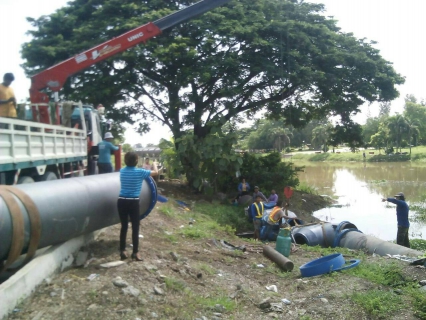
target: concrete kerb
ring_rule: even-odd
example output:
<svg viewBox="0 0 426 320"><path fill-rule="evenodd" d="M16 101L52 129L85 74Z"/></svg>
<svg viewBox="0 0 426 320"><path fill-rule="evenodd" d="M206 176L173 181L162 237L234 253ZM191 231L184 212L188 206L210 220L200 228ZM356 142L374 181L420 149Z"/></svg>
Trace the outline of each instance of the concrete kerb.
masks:
<svg viewBox="0 0 426 320"><path fill-rule="evenodd" d="M35 258L26 265L6 281L0 285L0 319L2 319L14 310L17 305L32 294L37 286L41 284L43 280L47 278L58 271L61 271L65 268L71 265L74 259L73 254L86 244L94 240L105 230L101 229L86 235L81 236L70 240L62 244L51 247L43 254Z"/></svg>

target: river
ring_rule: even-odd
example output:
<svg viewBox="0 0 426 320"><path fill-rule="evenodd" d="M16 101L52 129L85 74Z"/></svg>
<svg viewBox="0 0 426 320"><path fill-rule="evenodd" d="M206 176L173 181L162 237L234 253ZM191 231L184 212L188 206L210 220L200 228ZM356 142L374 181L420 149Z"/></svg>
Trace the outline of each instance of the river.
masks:
<svg viewBox="0 0 426 320"><path fill-rule="evenodd" d="M426 192L426 166L416 166L406 162L400 163L349 163L341 164L337 163L315 162L305 166L304 172L299 172L299 180L309 186L315 187L320 195L327 195L337 199L337 206L322 209L313 213L320 220L336 223L343 221L349 221L355 224L363 233L375 236L384 240L396 240L397 224L396 220L395 205L381 201L382 198L391 197L400 191L404 193L408 204L418 203ZM410 238L419 238L426 239L426 223L412 221L416 211L410 210Z"/></svg>

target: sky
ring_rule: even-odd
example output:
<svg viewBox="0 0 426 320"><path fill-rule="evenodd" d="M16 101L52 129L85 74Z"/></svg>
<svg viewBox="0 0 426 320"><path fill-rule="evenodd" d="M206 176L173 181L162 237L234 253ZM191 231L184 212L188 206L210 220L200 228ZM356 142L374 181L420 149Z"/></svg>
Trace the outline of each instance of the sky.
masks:
<svg viewBox="0 0 426 320"><path fill-rule="evenodd" d="M426 67L424 51L423 21L426 7L426 0L306 0L306 2L323 3L327 10L326 14L334 17L338 22L338 26L345 32L353 32L357 38L365 38L378 42L375 46L386 60L393 62L395 70L407 79L405 84L398 87L400 97L392 102L391 113L403 112L404 98L406 94L414 94L419 100L426 98L424 77L426 73ZM49 15L59 8L65 6L68 0L47 1L43 0L0 0L0 76L7 72L12 72L16 76L12 86L18 101L24 101L29 95L30 81L25 75L20 65L23 63L20 52L22 44L31 40L25 33L31 28L30 24L26 21L26 17L38 18L42 15ZM154 124L150 133L141 136L129 128L125 133L126 142L131 144L142 143L144 146L149 143L156 144L162 138L169 139L171 135L167 128L158 124ZM356 116L355 120L361 123L365 121L367 114L374 116L378 115L378 104L370 106L366 105L361 108L362 113Z"/></svg>

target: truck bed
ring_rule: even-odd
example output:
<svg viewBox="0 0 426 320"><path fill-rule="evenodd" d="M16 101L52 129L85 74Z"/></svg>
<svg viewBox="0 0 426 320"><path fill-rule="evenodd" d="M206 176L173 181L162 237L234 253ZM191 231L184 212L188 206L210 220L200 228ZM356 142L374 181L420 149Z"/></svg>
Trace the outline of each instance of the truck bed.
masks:
<svg viewBox="0 0 426 320"><path fill-rule="evenodd" d="M0 117L0 171L5 171L33 167L41 165L70 162L87 159L87 139L85 131L81 129L77 129L22 120L14 118L4 118Z"/></svg>

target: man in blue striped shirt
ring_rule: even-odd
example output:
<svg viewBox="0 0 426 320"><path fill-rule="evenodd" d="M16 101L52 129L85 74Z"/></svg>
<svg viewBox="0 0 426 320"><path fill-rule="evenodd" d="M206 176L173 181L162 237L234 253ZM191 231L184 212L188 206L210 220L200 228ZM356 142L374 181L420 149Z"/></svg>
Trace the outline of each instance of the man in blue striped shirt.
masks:
<svg viewBox="0 0 426 320"><path fill-rule="evenodd" d="M131 256L133 260L142 261L140 254L138 251L139 243L139 218L140 214L139 209L139 198L142 188L143 180L151 176L155 176L159 173L156 165L154 162L152 171L135 167L138 163L138 155L134 152L127 152L124 159L126 166L120 170L120 182L121 186L117 205L121 223L120 240L120 256L122 260L128 258L126 250L125 251L129 217L132 225L132 232L133 252Z"/></svg>

